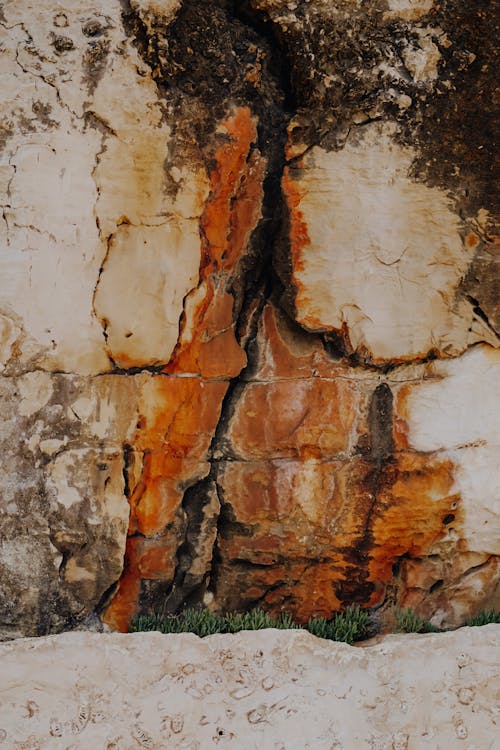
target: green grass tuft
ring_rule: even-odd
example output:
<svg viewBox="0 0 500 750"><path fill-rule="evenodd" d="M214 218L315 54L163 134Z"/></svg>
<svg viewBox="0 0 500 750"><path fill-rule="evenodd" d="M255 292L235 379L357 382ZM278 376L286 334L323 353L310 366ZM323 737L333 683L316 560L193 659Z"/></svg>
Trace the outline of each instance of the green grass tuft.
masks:
<svg viewBox="0 0 500 750"><path fill-rule="evenodd" d="M310 619L306 626L308 631L317 637L344 642L351 644L367 637L372 627L371 619L369 614L356 605L351 605L343 612L338 613L330 620L321 617Z"/></svg>
<svg viewBox="0 0 500 750"><path fill-rule="evenodd" d="M275 617L258 608L244 613L228 613L222 616L201 608L187 608L177 615L164 614L139 615L134 618L130 627L130 632L158 631L162 633L193 633L201 637L219 633L237 633L244 630L258 630L267 628L288 629L300 629L289 614L283 613ZM310 633L320 638L351 644L369 637L373 631L373 624L369 613L356 605L350 605L345 611L337 613L329 620L323 617L311 618L304 627ZM407 633L437 633L442 631L420 616L411 608L395 608L396 631ZM500 612L491 610L482 612L468 620L466 624L470 626L478 626L494 623L500 623Z"/></svg>
<svg viewBox="0 0 500 750"><path fill-rule="evenodd" d="M187 608L177 615L166 615L156 614L135 616L128 631L133 632L158 631L165 634L190 632L202 637L217 633L235 633L245 630L258 630L267 628L286 629L296 629L300 628L288 613L282 613L276 618L260 609L256 609L245 613L229 613L224 616L215 615L206 609ZM315 636L350 643L365 638L371 626L370 615L356 606L349 606L345 612L336 614L332 620L321 618L310 619L305 628Z"/></svg>
<svg viewBox="0 0 500 750"><path fill-rule="evenodd" d="M433 625L426 619L419 616L411 607L404 609L397 607L394 610L394 614L396 622L396 632L415 633L435 633L442 632L440 629Z"/></svg>
<svg viewBox="0 0 500 750"><path fill-rule="evenodd" d="M500 611L490 610L485 610L470 618L466 622L466 626L481 626L489 624L500 624Z"/></svg>

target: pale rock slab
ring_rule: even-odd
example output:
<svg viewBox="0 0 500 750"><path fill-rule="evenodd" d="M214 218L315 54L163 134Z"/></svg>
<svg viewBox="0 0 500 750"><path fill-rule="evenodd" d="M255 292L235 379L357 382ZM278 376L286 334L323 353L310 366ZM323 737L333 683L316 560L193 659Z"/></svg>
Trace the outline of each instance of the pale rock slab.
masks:
<svg viewBox="0 0 500 750"><path fill-rule="evenodd" d="M128 750L132 748L202 750L228 745L245 750L307 750L358 749L431 750L462 747L495 750L498 746L498 719L500 664L500 626L492 625L436 635L389 636L362 648L320 640L304 632L267 630L199 639L191 634L167 636L156 633L121 635L70 633L46 638L13 641L0 647L2 666L2 714L0 722L0 740L8 747L48 750L69 746L75 750L99 746L108 750Z"/></svg>
<svg viewBox="0 0 500 750"><path fill-rule="evenodd" d="M4 39L2 116L5 145L1 181L5 248L0 259L2 279L0 343L2 368L16 352L12 367L16 372L36 364L44 369L89 374L106 371L122 352L128 363L141 365L168 359L176 341L183 299L196 282L200 256L199 220L207 192L207 178L201 166L184 160L180 169L172 161L171 129L150 72L126 36L121 21L121 4L115 0L107 4L106 13L92 1L67 3L62 12L45 0L32 7L11 2L2 4L6 25L1 30ZM168 285L151 273L151 261L160 253L168 271ZM133 311L136 321L132 340L124 339L131 326L125 311ZM143 265L137 253L143 242L151 252ZM173 16L165 5L164 23ZM136 343L147 335L147 344ZM138 282L145 291L137 294ZM185 262L177 263L180 252Z"/></svg>
<svg viewBox="0 0 500 750"><path fill-rule="evenodd" d="M118 367L158 365L169 360L179 335L179 318L182 311L184 298L198 281L199 253L199 232L196 223L184 221L154 226L121 226L110 240L109 251L94 299L95 308L105 328L109 355Z"/></svg>
<svg viewBox="0 0 500 750"><path fill-rule="evenodd" d="M393 125L375 123L355 129L340 152L327 152L318 146L311 149L297 166L285 169L284 186L291 212L292 280L296 288L294 301L296 320L310 331L345 330L353 349L377 362L423 358L432 350L446 356L458 355L477 340L498 345L497 338L484 322L475 315L469 303L457 297L458 288L472 260L471 252L462 242L460 221L445 191L415 182L408 173L416 155L411 148L396 144Z"/></svg>
<svg viewBox="0 0 500 750"><path fill-rule="evenodd" d="M11 636L21 629L24 633L33 634L55 628L74 616L84 617L90 614L102 595L118 578L122 570L129 511L124 491L123 439L132 434L139 414L133 408L151 377L147 374L128 377L103 376L89 379L37 370L15 378L1 378L0 385L2 401L0 491L3 505L0 520L0 555L2 636Z"/></svg>
<svg viewBox="0 0 500 750"><path fill-rule="evenodd" d="M407 418L409 444L415 450L425 452L439 452L450 457L454 464L455 489L460 498L460 506L463 516L461 532L461 545L471 551L500 555L499 531L500 525L500 471L498 463L498 454L500 450L500 428L498 418L498 386L500 375L500 350L480 345L468 351L461 358L433 362L427 369L426 378L401 394L400 405Z"/></svg>

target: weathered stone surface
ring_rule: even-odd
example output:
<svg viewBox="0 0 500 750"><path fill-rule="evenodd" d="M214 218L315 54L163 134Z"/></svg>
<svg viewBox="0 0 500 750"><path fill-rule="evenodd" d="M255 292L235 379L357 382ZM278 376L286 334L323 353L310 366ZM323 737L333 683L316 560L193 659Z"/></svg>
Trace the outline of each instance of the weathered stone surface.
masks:
<svg viewBox="0 0 500 750"><path fill-rule="evenodd" d="M214 572L215 601L222 610L248 607L258 602L276 610L290 609L298 619L327 614L354 599L368 606L382 605L394 584L399 604L417 606L438 624L456 625L467 616L467 606L479 610L488 601L498 603L498 530L499 526L498 477L494 458L500 445L495 408L500 361L498 351L487 346L473 348L461 358L418 364L382 375L330 360L318 338L301 343L284 317L267 306L257 336L256 369L235 403L222 446L217 480L223 504L218 545L219 565ZM407 567L424 571L420 584L407 581ZM481 395L474 401L475 383L481 382Z"/></svg>
<svg viewBox="0 0 500 750"><path fill-rule="evenodd" d="M381 608L381 621L393 602L411 604L437 624L458 625L470 613L499 603L498 412L499 258L492 219L494 208L492 113L493 39L489 3L410 1L168 0L119 0L22 3L9 0L1 4L2 61L0 315L1 428L0 627L2 635L39 634L74 626L95 614L124 631L134 612L204 600L217 610L260 603L271 609L289 608L301 620L313 613L326 615L352 601Z"/></svg>
<svg viewBox="0 0 500 750"><path fill-rule="evenodd" d="M74 748L104 747L125 750L132 747L161 748L208 748L230 743L243 750L286 748L290 750L375 747L412 750L459 747L496 748L500 665L500 627L492 625L439 635L391 636L361 649L321 640L303 632L269 630L211 637L202 640L192 635L164 636L154 633L123 636L77 633L12 642L1 646L3 711L0 723L0 736L7 747L58 748L65 743Z"/></svg>
<svg viewBox="0 0 500 750"><path fill-rule="evenodd" d="M296 288L295 303L297 321L310 330L341 332L348 349L376 362L422 359L431 352L441 355L457 355L477 341L498 344L498 337L478 315L468 299L457 299L463 277L467 274L473 255L461 235L461 221L445 191L416 182L409 174L416 152L396 143L394 126L373 123L356 129L347 139L342 151L329 153L317 146L292 166L285 169L284 188L290 209L292 270L292 280Z"/></svg>

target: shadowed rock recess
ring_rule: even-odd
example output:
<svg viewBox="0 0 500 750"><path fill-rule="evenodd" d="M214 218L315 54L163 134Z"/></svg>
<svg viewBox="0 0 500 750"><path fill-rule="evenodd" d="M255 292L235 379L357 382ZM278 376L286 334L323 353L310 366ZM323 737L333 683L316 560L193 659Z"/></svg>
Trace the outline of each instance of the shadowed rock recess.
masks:
<svg viewBox="0 0 500 750"><path fill-rule="evenodd" d="M10 0L0 3L0 29L4 54L0 179L2 193L0 323L1 419L0 636L39 635L102 622L124 631L135 614L202 603L218 612L259 606L273 613L286 610L299 622L336 612L352 602L377 610L382 628L392 605L410 606L440 627L460 625L471 613L500 606L499 254L494 228L495 25L491 2L454 0L109 0L39 1L35 6Z"/></svg>

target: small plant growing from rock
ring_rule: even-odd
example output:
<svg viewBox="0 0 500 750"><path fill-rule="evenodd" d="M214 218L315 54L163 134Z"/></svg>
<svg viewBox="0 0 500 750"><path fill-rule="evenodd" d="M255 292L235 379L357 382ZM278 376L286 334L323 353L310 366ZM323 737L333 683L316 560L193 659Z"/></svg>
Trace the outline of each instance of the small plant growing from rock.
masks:
<svg viewBox="0 0 500 750"><path fill-rule="evenodd" d="M132 622L129 632L158 631L165 634L180 633L193 633L201 637L223 632L227 632L225 628L225 619L212 613L208 609L187 608L178 615L166 614L138 615Z"/></svg>
<svg viewBox="0 0 500 750"><path fill-rule="evenodd" d="M290 614L282 613L275 617L258 608L244 613L233 612L220 616L202 608L187 608L178 614L153 614L136 616L130 627L130 632L158 631L165 634L192 633L202 637L218 633L237 633L244 630L259 630L267 628L284 629L305 629L316 637L350 644L370 637L373 633L374 627L370 614L356 605L350 605L345 611L337 613L329 620L323 617L312 618L303 626L296 624ZM396 607L393 611L396 623L396 631L406 633L438 633L443 631L433 625L426 619L420 616L411 608L400 608ZM500 612L488 609L469 619L466 624L470 626L478 626L494 623L500 623Z"/></svg>
<svg viewBox="0 0 500 750"><path fill-rule="evenodd" d="M245 630L255 630L267 628L288 629L293 629L297 627L289 614L285 613L281 614L276 619L259 608L246 613L230 613L225 616L226 632L235 633Z"/></svg>
<svg viewBox="0 0 500 750"><path fill-rule="evenodd" d="M431 624L429 620L421 617L410 607L404 609L397 607L394 610L394 615L396 622L396 632L415 633L432 633L443 632L438 628Z"/></svg>
<svg viewBox="0 0 500 750"><path fill-rule="evenodd" d="M369 614L356 605L351 605L343 612L339 612L330 620L323 618L313 618L309 620L306 626L307 630L315 636L332 640L345 642L351 644L367 637L372 627L371 619Z"/></svg>
<svg viewBox="0 0 500 750"><path fill-rule="evenodd" d="M224 616L216 615L205 609L187 608L177 615L167 614L140 615L135 617L130 627L130 632L158 631L162 633L193 633L201 637L218 633L235 633L245 630L258 630L267 628L286 629L301 629L287 612L274 617L258 608L246 613L228 613ZM350 643L366 638L371 628L371 620L369 614L355 605L351 605L343 612L337 613L330 621L323 618L311 618L305 627L311 634L322 638Z"/></svg>
<svg viewBox="0 0 500 750"><path fill-rule="evenodd" d="M466 626L481 626L489 624L500 624L500 611L490 610L485 610L470 618L466 622Z"/></svg>

